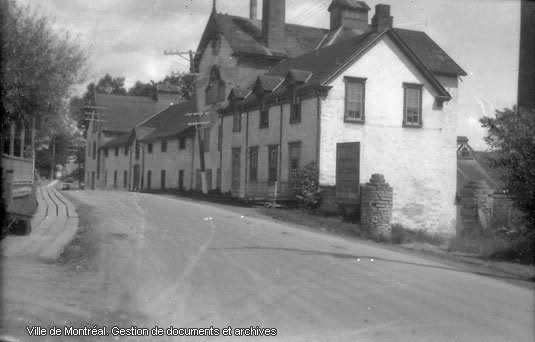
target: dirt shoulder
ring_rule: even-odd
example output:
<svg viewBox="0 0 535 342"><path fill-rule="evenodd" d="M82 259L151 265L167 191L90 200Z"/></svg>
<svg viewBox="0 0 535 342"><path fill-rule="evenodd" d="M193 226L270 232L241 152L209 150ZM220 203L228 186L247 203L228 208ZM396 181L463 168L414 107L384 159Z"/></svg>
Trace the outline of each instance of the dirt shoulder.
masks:
<svg viewBox="0 0 535 342"><path fill-rule="evenodd" d="M434 245L423 242L413 242L396 245L371 241L366 235L355 231L357 224L350 222L346 222L338 217L326 217L309 214L299 210L276 208L257 208L256 211L260 214L281 221L293 224L300 227L326 234L341 236L347 239L356 240L376 245L393 250L410 253L452 266L464 269L476 274L497 278L535 289L535 266L503 261L490 260L466 253L449 252L447 241L440 245Z"/></svg>

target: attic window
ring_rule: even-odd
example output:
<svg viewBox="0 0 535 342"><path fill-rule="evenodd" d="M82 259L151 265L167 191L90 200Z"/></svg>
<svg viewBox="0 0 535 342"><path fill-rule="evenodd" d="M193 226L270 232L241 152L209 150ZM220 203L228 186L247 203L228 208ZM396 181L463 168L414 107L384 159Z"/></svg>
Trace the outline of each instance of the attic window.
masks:
<svg viewBox="0 0 535 342"><path fill-rule="evenodd" d="M211 69L209 82L207 87L205 91L205 101L207 105L216 103L225 100L225 82L221 79L219 67L215 66Z"/></svg>

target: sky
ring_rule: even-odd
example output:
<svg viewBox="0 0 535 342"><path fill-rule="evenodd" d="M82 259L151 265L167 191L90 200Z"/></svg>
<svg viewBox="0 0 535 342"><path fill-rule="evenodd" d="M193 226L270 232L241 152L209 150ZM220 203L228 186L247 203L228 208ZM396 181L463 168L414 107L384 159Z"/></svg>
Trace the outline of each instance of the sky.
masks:
<svg viewBox="0 0 535 342"><path fill-rule="evenodd" d="M139 80L144 82L161 80L170 73L188 71L189 62L175 55L164 55L164 50L195 51L211 11L213 0L16 0L16 1L50 17L57 31L68 31L88 53L89 59L85 72L88 82L97 81L107 73L115 77L124 77L127 88ZM475 149L482 150L486 148L483 138L485 131L481 128L478 120L481 116L493 114L495 110L510 107L516 103L518 73L520 10L520 0L365 0L371 8L370 19L374 12L374 6L379 3L390 4L395 27L424 31L442 47L469 75L462 77L459 87L459 118L457 135L466 135ZM329 14L327 8L332 0L286 0L286 22L328 28L329 24ZM218 12L248 17L249 0L218 0L216 6ZM259 16L261 16L262 0L258 0ZM79 92L84 89L84 85L77 88Z"/></svg>

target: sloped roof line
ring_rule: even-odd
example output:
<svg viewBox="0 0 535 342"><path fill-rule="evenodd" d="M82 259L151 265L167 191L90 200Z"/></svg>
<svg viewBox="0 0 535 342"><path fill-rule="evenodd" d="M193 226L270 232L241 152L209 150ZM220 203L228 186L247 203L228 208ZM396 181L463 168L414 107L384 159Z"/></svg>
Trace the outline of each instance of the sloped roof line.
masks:
<svg viewBox="0 0 535 342"><path fill-rule="evenodd" d="M451 96L435 77L420 60L415 54L391 28L383 31L362 47L358 49L338 68L329 74L321 81L320 85L326 85L344 70L347 68L376 44L386 35L393 38L393 40L411 60L414 63L419 67L418 69L436 90L442 100L450 100Z"/></svg>

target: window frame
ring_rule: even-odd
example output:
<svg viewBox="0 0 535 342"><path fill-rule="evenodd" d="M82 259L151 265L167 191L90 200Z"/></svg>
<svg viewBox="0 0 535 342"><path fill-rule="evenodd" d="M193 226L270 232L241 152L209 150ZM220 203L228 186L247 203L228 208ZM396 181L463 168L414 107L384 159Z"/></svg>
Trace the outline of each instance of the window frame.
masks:
<svg viewBox="0 0 535 342"><path fill-rule="evenodd" d="M421 128L423 125L422 115L423 109L422 105L423 91L423 85L414 83L403 83L403 117L402 126L409 128ZM416 123L411 122L407 122L407 98L408 90L417 90L419 95L418 102L419 106L417 116L418 114L418 122Z"/></svg>
<svg viewBox="0 0 535 342"><path fill-rule="evenodd" d="M279 155L279 146L280 145L277 144L273 145L268 145L268 184L273 184L278 181ZM272 161L272 156L273 152L276 152L276 157L274 161Z"/></svg>
<svg viewBox="0 0 535 342"><path fill-rule="evenodd" d="M366 109L365 111L366 93L366 78L348 76L344 76L344 84L345 88L344 97L344 122L353 123L365 123ZM348 112L349 108L349 100L348 91L350 83L356 84L360 84L362 87L362 97L361 102L362 112L359 118L354 118L350 116Z"/></svg>
<svg viewBox="0 0 535 342"><path fill-rule="evenodd" d="M115 157L119 156L119 148L117 145L114 149L114 156L117 156Z"/></svg>
<svg viewBox="0 0 535 342"><path fill-rule="evenodd" d="M161 153L166 153L167 151L167 140L163 139L161 141Z"/></svg>
<svg viewBox="0 0 535 342"><path fill-rule="evenodd" d="M301 162L301 154L302 142L300 141L296 141L292 142L288 142L288 161L289 173L288 177L291 182L293 179L293 173L297 171L292 169L292 160L295 158L292 158L291 152L293 148L298 148L299 154L297 158L297 164L298 164L296 169L299 169Z"/></svg>
<svg viewBox="0 0 535 342"><path fill-rule="evenodd" d="M263 101L259 112L259 128L261 129L265 128L269 128L269 108Z"/></svg>
<svg viewBox="0 0 535 342"><path fill-rule="evenodd" d="M295 86L292 86L290 90L291 95L290 96L290 110L289 123L296 123L301 122L302 112L302 101L301 99L297 97L296 92Z"/></svg>
<svg viewBox="0 0 535 342"><path fill-rule="evenodd" d="M240 112L236 109L233 115L233 132L236 133L241 132L241 124L242 116Z"/></svg>
<svg viewBox="0 0 535 342"><path fill-rule="evenodd" d="M153 152L153 143L147 143L147 154L152 154Z"/></svg>
<svg viewBox="0 0 535 342"><path fill-rule="evenodd" d="M249 147L249 181L253 182L257 182L258 180L258 157L259 147L257 146L251 146L253 147ZM255 156L255 158L252 157Z"/></svg>
<svg viewBox="0 0 535 342"><path fill-rule="evenodd" d="M186 148L186 138L184 137L180 137L179 140L179 150L185 150Z"/></svg>
<svg viewBox="0 0 535 342"><path fill-rule="evenodd" d="M205 104L209 105L223 101L224 101L225 97L226 89L226 83L222 80L220 70L218 66L214 65L210 71L210 76L208 84L205 90Z"/></svg>

